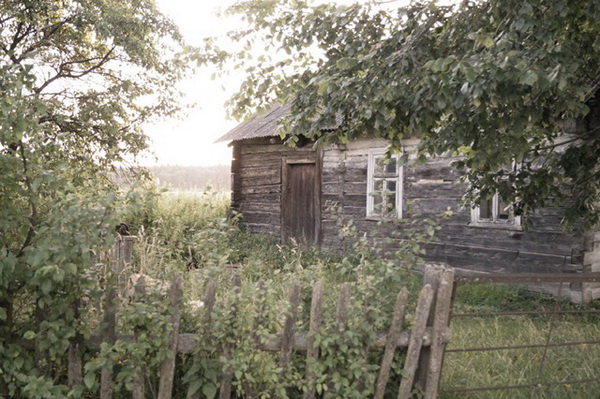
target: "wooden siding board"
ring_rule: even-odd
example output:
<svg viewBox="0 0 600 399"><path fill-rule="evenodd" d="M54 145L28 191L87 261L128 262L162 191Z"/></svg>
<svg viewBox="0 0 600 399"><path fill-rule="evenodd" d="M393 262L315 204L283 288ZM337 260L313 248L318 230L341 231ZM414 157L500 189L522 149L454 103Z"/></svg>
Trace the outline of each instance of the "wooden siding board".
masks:
<svg viewBox="0 0 600 399"><path fill-rule="evenodd" d="M240 189L240 193L242 196L246 195L269 194L281 194L281 184L270 184L268 185L264 185L246 186Z"/></svg>
<svg viewBox="0 0 600 399"><path fill-rule="evenodd" d="M478 246L487 247L495 247L503 249L510 249L517 248L522 251L531 252L542 252L556 255L571 256L573 249L583 251L582 245L583 241L580 237L564 234L560 234L551 232L535 231L521 231L474 227L459 225L453 225L443 224L441 229L437 235L441 241L452 244L467 243Z"/></svg>
<svg viewBox="0 0 600 399"><path fill-rule="evenodd" d="M404 182L404 196L409 199L428 198L450 198L455 201L460 201L463 196L465 191L465 187L459 184L455 184L451 182L445 182L441 183L435 180L412 182Z"/></svg>
<svg viewBox="0 0 600 399"><path fill-rule="evenodd" d="M246 202L241 205L240 210L243 213L259 212L274 213L279 213L281 208L279 203L268 203L250 202Z"/></svg>
<svg viewBox="0 0 600 399"><path fill-rule="evenodd" d="M267 224L275 226L280 226L280 213L262 212L244 212L242 218L243 222L246 224Z"/></svg>

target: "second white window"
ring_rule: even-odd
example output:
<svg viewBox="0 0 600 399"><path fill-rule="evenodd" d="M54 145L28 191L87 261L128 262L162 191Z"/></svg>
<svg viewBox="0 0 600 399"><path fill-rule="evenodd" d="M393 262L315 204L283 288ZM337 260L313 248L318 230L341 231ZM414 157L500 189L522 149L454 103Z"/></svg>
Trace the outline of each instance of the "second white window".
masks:
<svg viewBox="0 0 600 399"><path fill-rule="evenodd" d="M398 155L392 155L390 159L385 157L385 149L377 149L369 151L368 165L367 188L367 217L384 219L397 218L402 218L402 179L403 169L400 164Z"/></svg>

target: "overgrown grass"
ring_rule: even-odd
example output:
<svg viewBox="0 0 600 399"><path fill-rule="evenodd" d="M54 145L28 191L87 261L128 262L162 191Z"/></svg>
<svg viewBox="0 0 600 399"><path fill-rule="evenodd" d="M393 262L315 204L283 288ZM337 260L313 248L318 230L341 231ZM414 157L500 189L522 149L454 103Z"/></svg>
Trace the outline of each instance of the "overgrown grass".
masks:
<svg viewBox="0 0 600 399"><path fill-rule="evenodd" d="M600 375L600 344L571 345L545 348L545 344L594 341L600 341L600 318L596 315L576 313L572 314L506 315L487 315L479 317L463 317L452 319L452 340L447 349L492 348L537 345L542 347L528 348L501 349L477 352L452 352L446 354L442 384L442 391L459 388L496 387L516 387L513 389L448 393L442 394L443 398L597 398L598 382L582 383L561 383L575 380L598 379ZM456 297L455 313L487 313L528 311L535 312L554 311L557 305L554 297L529 291L524 287L506 285L471 283L460 287ZM582 306L560 301L557 309L574 311L593 309L597 305ZM539 386L515 388L531 384Z"/></svg>

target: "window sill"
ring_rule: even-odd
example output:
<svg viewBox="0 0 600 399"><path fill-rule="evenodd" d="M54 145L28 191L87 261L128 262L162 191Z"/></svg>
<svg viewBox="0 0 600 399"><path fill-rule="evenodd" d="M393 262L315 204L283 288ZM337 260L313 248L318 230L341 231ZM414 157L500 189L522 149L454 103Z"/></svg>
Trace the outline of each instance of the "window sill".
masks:
<svg viewBox="0 0 600 399"><path fill-rule="evenodd" d="M520 225L516 225L511 223L491 222L471 222L467 225L470 227L485 229L509 230L512 231L523 231L522 226Z"/></svg>
<svg viewBox="0 0 600 399"><path fill-rule="evenodd" d="M395 217L382 217L372 216L368 216L364 219L367 221L380 222L390 222L397 221L401 220L401 218Z"/></svg>

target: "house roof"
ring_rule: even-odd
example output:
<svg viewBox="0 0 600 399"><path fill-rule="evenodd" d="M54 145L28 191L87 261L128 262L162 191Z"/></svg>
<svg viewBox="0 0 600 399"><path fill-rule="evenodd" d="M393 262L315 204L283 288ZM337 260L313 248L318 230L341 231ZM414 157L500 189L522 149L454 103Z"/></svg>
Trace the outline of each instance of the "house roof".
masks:
<svg viewBox="0 0 600 399"><path fill-rule="evenodd" d="M217 140L215 142L238 141L256 138L279 136L280 120L290 113L291 103L273 105L265 114L261 115L255 114L249 119L239 124ZM324 131L337 129L342 124L343 117L337 114L334 126L323 128Z"/></svg>
<svg viewBox="0 0 600 399"><path fill-rule="evenodd" d="M288 114L292 104L287 103L283 105L275 105L268 111L262 115L255 114L249 119L239 124L217 140L216 142L232 141L236 141L256 138L276 136L278 135L279 121Z"/></svg>

